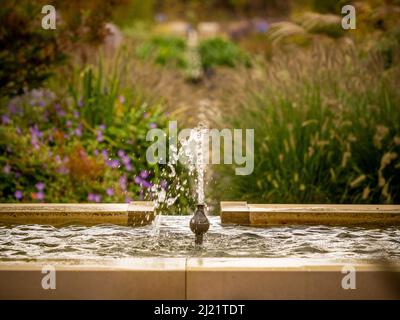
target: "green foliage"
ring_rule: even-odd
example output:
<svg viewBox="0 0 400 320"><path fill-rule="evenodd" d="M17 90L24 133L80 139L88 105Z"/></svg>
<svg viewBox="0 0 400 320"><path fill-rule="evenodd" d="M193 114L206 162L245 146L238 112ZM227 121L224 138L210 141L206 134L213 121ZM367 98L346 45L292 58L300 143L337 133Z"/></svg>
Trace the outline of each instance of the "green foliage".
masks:
<svg viewBox="0 0 400 320"><path fill-rule="evenodd" d="M176 37L166 37L156 36L143 43L137 47L136 52L139 58L144 59L150 59L157 64L164 66L170 66L179 68L183 69L187 66L186 47L186 43L184 39Z"/></svg>
<svg viewBox="0 0 400 320"><path fill-rule="evenodd" d="M78 0L57 1L53 3L57 10L56 29L44 30L40 24L44 16L41 12L43 5L48 4L45 0L3 0L0 7L0 19L1 23L0 30L0 96L11 96L21 94L26 89L38 88L55 72L55 68L66 62L66 58L85 45L96 45L101 43L106 33L104 26L111 16L111 10L123 4L125 0L113 0L109 1L95 0L82 1ZM59 18L61 12L62 19Z"/></svg>
<svg viewBox="0 0 400 320"><path fill-rule="evenodd" d="M101 61L97 69L88 67L77 73L70 83L70 93L61 97L51 91L42 89L33 91L9 100L3 100L1 105L2 123L0 127L0 200L7 202L21 201L26 202L122 202L141 199L152 200L156 196L151 189L155 185L162 186L168 198L176 198L175 205L161 208L165 211L169 209L171 214L185 214L189 212L188 207L192 204L191 191L188 185L181 182L188 179L186 168L179 166L175 169L177 175L170 175L170 170L166 165L149 164L146 158L146 151L152 142L145 139L148 130L154 128L166 129L167 119L163 113L163 106L159 103L148 104L133 86L122 85L122 75L128 71L123 67L113 68L114 72L107 73L107 69ZM67 82L56 81L63 88Z"/></svg>
<svg viewBox="0 0 400 320"><path fill-rule="evenodd" d="M58 39L59 33L53 30L44 30L41 26L41 9L40 2L23 0L19 1L7 0L1 2L0 15L1 24L0 29L0 96L10 96L22 93L24 89L36 88L53 73L53 67L60 64L65 60L65 56L60 47L60 44Z"/></svg>
<svg viewBox="0 0 400 320"><path fill-rule="evenodd" d="M384 73L381 62L375 63L371 60L360 61L353 53L330 49L331 52L317 50L311 54L296 54L296 61L289 58L275 59L268 67L268 72L260 85L252 90L237 112L233 112L225 118L227 126L237 128L255 128L254 171L250 176L235 176L232 167L221 166L215 191L224 190L218 196L223 200L233 199L261 203L400 203L400 97L396 84L399 78L398 69L389 74Z"/></svg>
<svg viewBox="0 0 400 320"><path fill-rule="evenodd" d="M236 45L233 42L225 40L221 38L213 38L206 40L202 41L199 46L199 52L201 59L202 65L204 69L211 68L217 66L221 66L234 67L240 64L243 64L250 67L250 60L248 56Z"/></svg>
<svg viewBox="0 0 400 320"><path fill-rule="evenodd" d="M92 126L100 125L101 124L110 125L113 121L115 102L117 100L120 90L121 76L124 72L123 66L121 67L118 63L109 70L105 70L101 59L96 70L91 66L86 67L77 77L77 83L70 85L70 90L71 94L74 98L76 105L83 104L82 113L83 118Z"/></svg>
<svg viewBox="0 0 400 320"><path fill-rule="evenodd" d="M400 26L390 30L390 31L386 33L376 41L375 45L375 49L378 54L382 56L384 60L384 64L385 68L390 68L395 64L399 62L400 42Z"/></svg>
<svg viewBox="0 0 400 320"><path fill-rule="evenodd" d="M120 6L114 10L113 15L113 21L122 27L130 26L138 21L152 21L154 14L154 0L148 0L145 1L141 0L125 0L126 3L122 6Z"/></svg>

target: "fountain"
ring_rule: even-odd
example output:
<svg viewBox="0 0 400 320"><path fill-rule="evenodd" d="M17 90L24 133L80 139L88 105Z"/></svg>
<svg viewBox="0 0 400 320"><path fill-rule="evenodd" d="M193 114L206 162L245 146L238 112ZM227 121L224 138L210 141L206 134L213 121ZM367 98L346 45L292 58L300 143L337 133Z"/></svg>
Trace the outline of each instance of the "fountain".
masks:
<svg viewBox="0 0 400 320"><path fill-rule="evenodd" d="M206 207L205 203L204 182L205 171L208 154L208 130L206 125L202 123L193 129L190 129L188 135L184 138L179 140L180 144L180 148L175 145L170 145L170 160L167 164L167 168L162 171L162 174L169 177L176 177L176 168L174 165L179 161L184 164L187 168L190 176L195 177L197 202L198 204L195 213L190 222L190 228L195 235L195 245L201 245L203 241L203 235L208 231L210 224L206 216L205 211ZM152 198L155 204L155 208L160 209L164 206L169 207L175 203L179 195L173 195L168 192L159 184L156 184L151 187ZM159 234L159 229L162 211L159 210L154 224L154 235ZM183 190L182 184L178 181L176 191ZM186 179L183 183L185 185Z"/></svg>
<svg viewBox="0 0 400 320"><path fill-rule="evenodd" d="M196 188L198 200L197 208L193 216L190 221L190 228L195 235L195 245L202 245L203 241L203 236L208 230L210 225L209 221L206 216L205 211L204 179L206 159L205 158L209 154L204 149L207 144L205 144L205 140L207 137L206 133L206 129L201 126L194 130L195 152L195 168L197 175L197 188Z"/></svg>

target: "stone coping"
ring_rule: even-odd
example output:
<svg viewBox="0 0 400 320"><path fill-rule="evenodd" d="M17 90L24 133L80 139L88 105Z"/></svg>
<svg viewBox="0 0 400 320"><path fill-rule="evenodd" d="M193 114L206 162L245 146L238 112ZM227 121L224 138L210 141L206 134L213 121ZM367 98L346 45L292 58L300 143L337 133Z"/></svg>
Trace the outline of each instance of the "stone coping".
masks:
<svg viewBox="0 0 400 320"><path fill-rule="evenodd" d="M220 215L222 224L235 224L255 226L282 225L316 225L320 224L331 225L400 225L400 205L335 205L313 204L248 204L245 202L221 202L221 210Z"/></svg>
<svg viewBox="0 0 400 320"><path fill-rule="evenodd" d="M44 204L40 203L34 204L0 204L0 223L13 224L47 224L56 226L75 223L79 224L90 225L108 223L120 225L125 225L138 226L150 224L154 218L154 205L152 202L140 201L137 201L127 204L114 203L110 204L74 204L70 203L66 204Z"/></svg>
<svg viewBox="0 0 400 320"><path fill-rule="evenodd" d="M0 299L227 299L231 300L240 299L400 299L400 265L383 265L354 261L337 261L284 258L280 259L258 258L161 258L151 257L107 260L101 262L91 261L54 261L32 262L0 262ZM46 265L54 266L56 273L56 290L44 290L41 285L44 275L41 268ZM343 289L342 284L343 279L347 274L343 268L350 266L355 272L356 289Z"/></svg>

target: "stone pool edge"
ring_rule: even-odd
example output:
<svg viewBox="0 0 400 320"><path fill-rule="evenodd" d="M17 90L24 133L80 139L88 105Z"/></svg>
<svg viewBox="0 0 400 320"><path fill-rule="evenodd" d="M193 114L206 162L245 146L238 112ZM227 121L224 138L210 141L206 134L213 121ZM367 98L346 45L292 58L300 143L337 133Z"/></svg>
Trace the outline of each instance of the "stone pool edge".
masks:
<svg viewBox="0 0 400 320"><path fill-rule="evenodd" d="M355 261L336 261L286 258L279 259L269 258L166 258L148 257L111 260L102 262L77 262L77 264L51 261L22 263L8 262L0 262L0 299L172 299L185 300L208 299L212 300L281 299L400 299L400 265L363 263ZM42 273L42 267L51 265L56 269L56 290L43 290L42 280L46 273ZM344 289L341 283L350 270L355 271L356 289Z"/></svg>
<svg viewBox="0 0 400 320"><path fill-rule="evenodd" d="M233 224L253 226L292 225L400 225L400 205L349 205L344 204L340 205L312 204L249 204L246 202L221 202L221 206L220 215L222 224Z"/></svg>
<svg viewBox="0 0 400 320"><path fill-rule="evenodd" d="M135 201L130 203L90 204L82 204L68 203L64 204L58 203L13 204L0 204L0 222L7 224L46 224L56 226L71 224L93 225L107 223L119 225L134 226L142 226L150 224L154 219L155 215L154 210L154 203L146 201Z"/></svg>

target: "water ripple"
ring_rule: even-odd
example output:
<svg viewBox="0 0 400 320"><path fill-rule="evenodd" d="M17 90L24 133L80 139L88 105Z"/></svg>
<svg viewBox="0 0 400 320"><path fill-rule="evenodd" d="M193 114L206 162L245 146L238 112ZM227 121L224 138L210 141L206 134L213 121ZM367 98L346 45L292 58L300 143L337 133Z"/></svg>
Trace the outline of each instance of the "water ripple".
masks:
<svg viewBox="0 0 400 320"><path fill-rule="evenodd" d="M65 259L90 259L156 256L165 257L186 257L190 256L213 257L267 257L276 258L289 257L321 259L325 258L346 259L389 259L400 260L400 227L372 228L355 227L291 226L260 228L232 226L222 226L219 221L219 217L210 217L211 227L205 238L204 246L200 249L195 247L193 243L194 238L189 228L189 217L163 216L157 225L134 228L104 224L90 227L73 225L60 228L44 225L18 225L12 226L0 225L0 260Z"/></svg>

